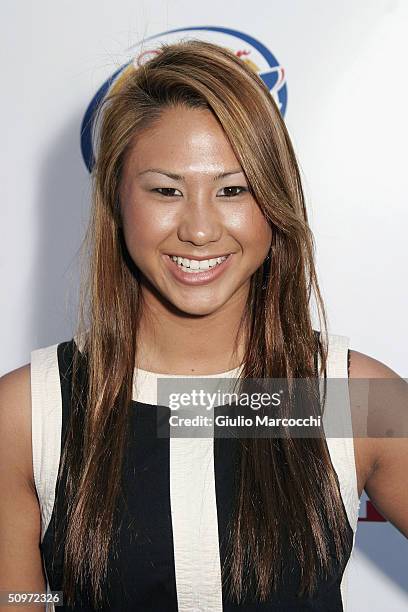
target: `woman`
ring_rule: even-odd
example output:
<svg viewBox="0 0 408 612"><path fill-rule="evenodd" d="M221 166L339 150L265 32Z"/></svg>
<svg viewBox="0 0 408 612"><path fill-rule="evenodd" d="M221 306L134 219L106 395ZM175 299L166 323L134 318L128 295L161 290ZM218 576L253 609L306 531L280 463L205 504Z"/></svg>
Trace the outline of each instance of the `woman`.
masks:
<svg viewBox="0 0 408 612"><path fill-rule="evenodd" d="M249 379L334 377L397 378L396 374L380 362L348 348L348 338L327 333L326 317L313 263L313 246L296 159L282 117L262 80L231 52L206 42L192 41L163 46L157 55L137 71L130 65L111 89L100 110L91 222L88 230L89 266L83 288L78 330L73 340L33 351L31 362L1 379L2 490L9 492L1 509L0 588L36 591L63 590L65 609L154 610L344 610L346 569L354 541L360 495L364 487L379 510L408 536L406 472L408 467L408 447L405 440L334 438L174 438L156 436L157 378L191 376ZM311 325L310 296L313 287L324 332L319 335ZM344 404L345 423L350 425L350 405Z"/></svg>

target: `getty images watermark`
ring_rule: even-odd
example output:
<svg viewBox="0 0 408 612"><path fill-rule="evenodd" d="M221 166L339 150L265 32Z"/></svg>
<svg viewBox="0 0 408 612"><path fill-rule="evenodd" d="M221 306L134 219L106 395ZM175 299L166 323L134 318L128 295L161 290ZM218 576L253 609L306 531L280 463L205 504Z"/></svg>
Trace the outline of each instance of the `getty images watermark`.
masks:
<svg viewBox="0 0 408 612"><path fill-rule="evenodd" d="M304 438L317 437L408 437L408 385L406 379L350 379L346 378L296 379L253 379L189 377L157 378L157 437L239 437L243 438L288 437Z"/></svg>

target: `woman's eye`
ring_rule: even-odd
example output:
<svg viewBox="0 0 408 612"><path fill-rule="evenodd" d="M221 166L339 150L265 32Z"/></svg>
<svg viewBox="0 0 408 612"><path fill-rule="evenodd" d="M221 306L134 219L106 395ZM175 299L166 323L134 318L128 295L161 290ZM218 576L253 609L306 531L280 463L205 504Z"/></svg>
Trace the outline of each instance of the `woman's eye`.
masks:
<svg viewBox="0 0 408 612"><path fill-rule="evenodd" d="M158 194L168 197L175 195L167 192L171 192L178 191L174 188L158 188L151 190L160 193Z"/></svg>
<svg viewBox="0 0 408 612"><path fill-rule="evenodd" d="M227 187L223 188L223 190L227 190L227 194L220 197L234 197L240 195L244 192L248 191L245 187L237 186L230 186L232 187ZM231 193L230 190L242 190L238 193ZM229 190L229 194L228 192Z"/></svg>

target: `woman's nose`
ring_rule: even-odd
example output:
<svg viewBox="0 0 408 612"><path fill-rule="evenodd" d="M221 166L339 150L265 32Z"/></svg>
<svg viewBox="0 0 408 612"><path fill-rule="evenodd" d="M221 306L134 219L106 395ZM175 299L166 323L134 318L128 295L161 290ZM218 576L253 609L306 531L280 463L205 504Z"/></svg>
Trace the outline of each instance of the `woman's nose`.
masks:
<svg viewBox="0 0 408 612"><path fill-rule="evenodd" d="M197 196L186 201L181 215L179 219L178 232L179 240L193 242L196 244L205 244L206 242L215 241L221 237L223 229L222 219L216 207L216 203L211 202L208 198Z"/></svg>

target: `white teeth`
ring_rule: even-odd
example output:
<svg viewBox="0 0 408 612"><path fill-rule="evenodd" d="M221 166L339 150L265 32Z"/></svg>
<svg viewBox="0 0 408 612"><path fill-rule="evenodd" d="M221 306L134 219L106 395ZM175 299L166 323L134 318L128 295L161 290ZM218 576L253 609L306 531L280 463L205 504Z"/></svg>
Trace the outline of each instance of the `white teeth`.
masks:
<svg viewBox="0 0 408 612"><path fill-rule="evenodd" d="M223 262L228 257L220 257L212 259L200 261L196 260L192 260L175 256L171 256L172 260L179 265L180 268L187 272L193 273L198 271L207 270Z"/></svg>

